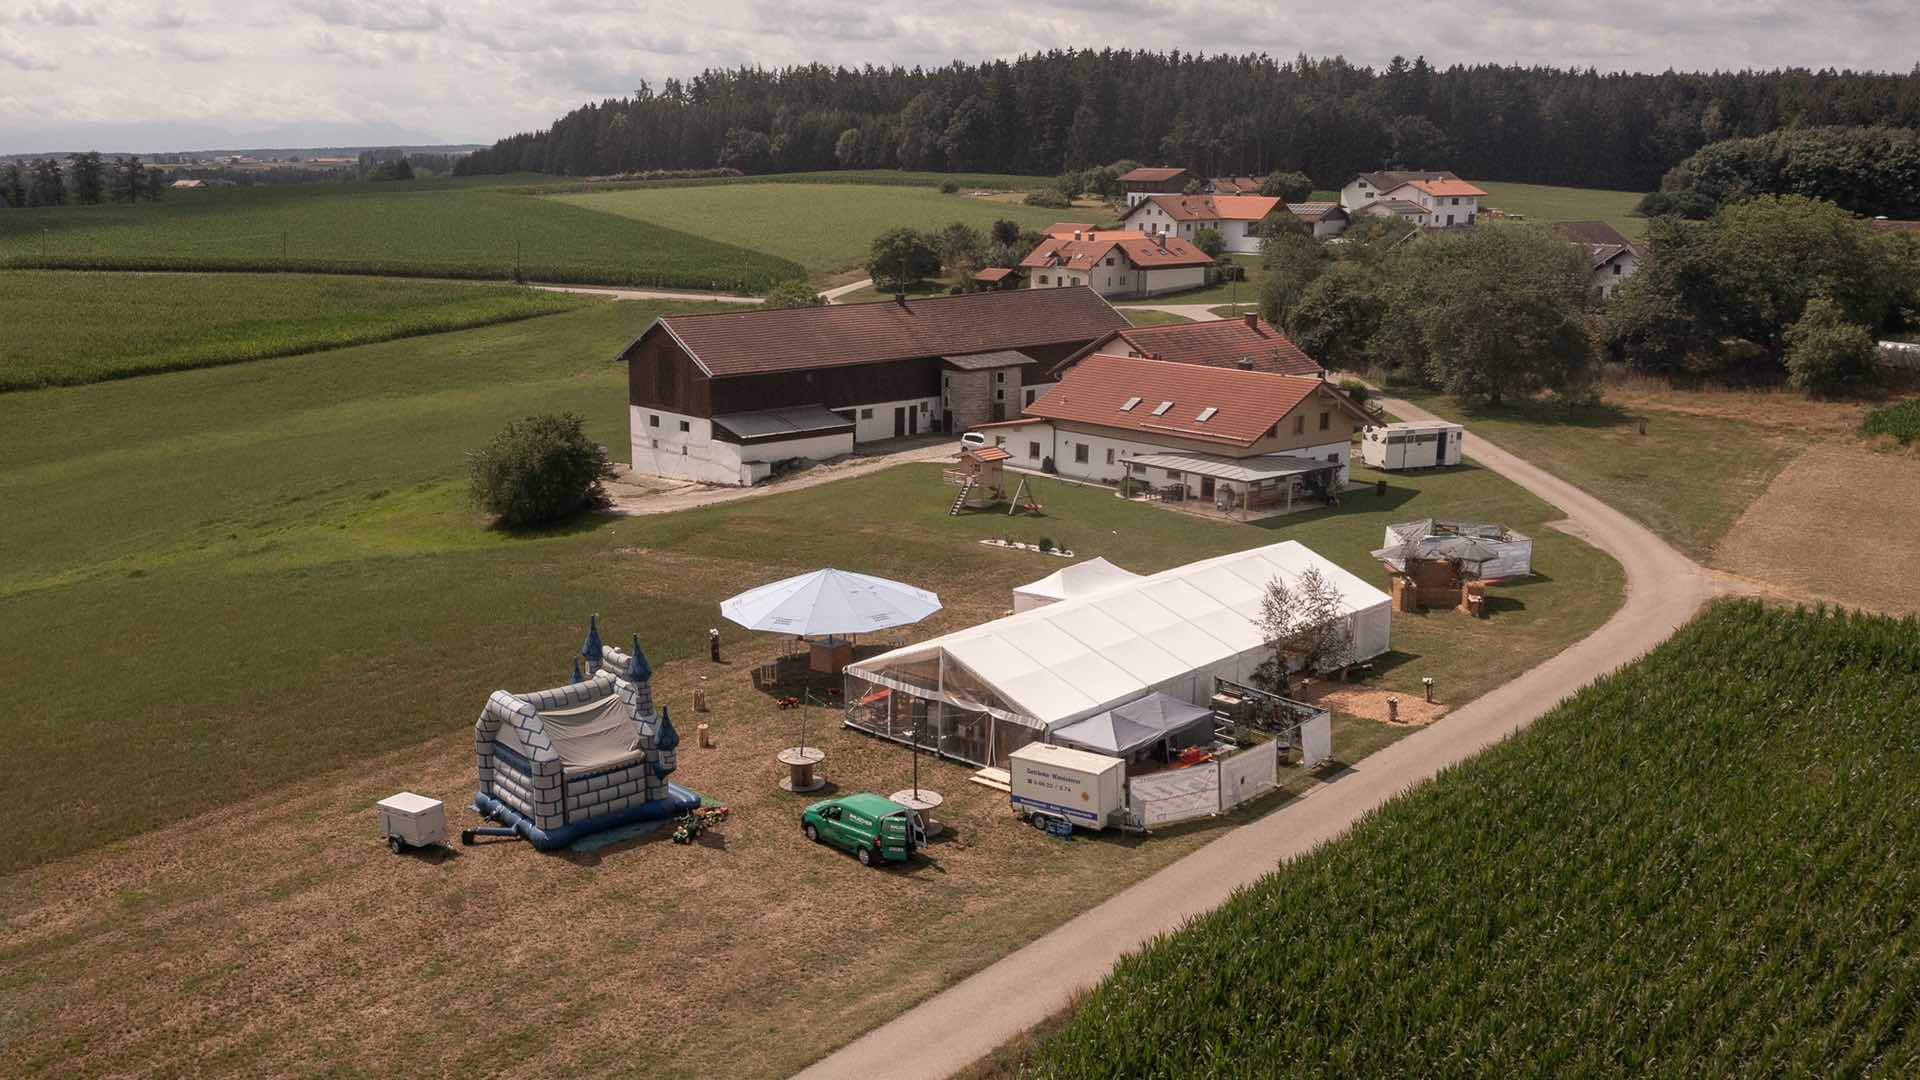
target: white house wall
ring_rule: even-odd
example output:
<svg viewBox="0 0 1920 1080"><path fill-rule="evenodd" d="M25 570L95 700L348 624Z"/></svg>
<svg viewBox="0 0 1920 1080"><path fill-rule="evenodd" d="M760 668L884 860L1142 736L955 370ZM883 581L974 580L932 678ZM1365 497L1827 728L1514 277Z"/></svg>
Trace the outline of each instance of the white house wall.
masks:
<svg viewBox="0 0 1920 1080"><path fill-rule="evenodd" d="M675 479L725 485L749 485L770 474L770 463L797 457L822 461L850 453L855 442L846 432L747 446L712 438L712 421L644 406L630 406L631 448L634 472ZM887 427L891 433L891 409ZM684 421L689 430L679 430Z"/></svg>
<svg viewBox="0 0 1920 1080"><path fill-rule="evenodd" d="M894 409L904 406L916 412L919 416L917 429L909 428L909 434L926 434L939 418L940 398L936 396L858 406L854 409L836 410L843 414L853 412L855 426L854 443L866 443L895 437Z"/></svg>
<svg viewBox="0 0 1920 1080"><path fill-rule="evenodd" d="M1145 455L1196 452L1190 445L1157 444L1124 437L1058 429L1048 420L1035 420L1028 423L993 427L985 430L995 445L1003 446L1012 455L1009 464L1017 468L1040 469L1045 458L1053 456L1056 473L1067 478L1116 485L1129 473L1131 458ZM1343 486L1347 480L1350 464L1350 443L1342 441L1280 452L1283 456L1308 458L1338 463L1337 480ZM1087 446L1087 462L1080 462L1075 458L1078 445ZM1148 478L1165 482L1165 475ZM1039 449L1037 454L1031 452L1035 442Z"/></svg>
<svg viewBox="0 0 1920 1080"><path fill-rule="evenodd" d="M1610 299L1623 283L1637 272L1639 260L1635 253L1628 251L1617 256L1594 271L1591 281L1592 288L1596 290L1601 299Z"/></svg>

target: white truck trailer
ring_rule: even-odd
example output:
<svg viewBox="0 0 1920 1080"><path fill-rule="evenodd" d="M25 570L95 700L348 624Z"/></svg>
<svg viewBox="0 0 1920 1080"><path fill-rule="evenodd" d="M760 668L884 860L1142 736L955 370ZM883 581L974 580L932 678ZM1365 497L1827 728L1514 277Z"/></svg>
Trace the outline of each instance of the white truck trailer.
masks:
<svg viewBox="0 0 1920 1080"><path fill-rule="evenodd" d="M1456 465L1460 463L1464 432L1460 425L1442 421L1420 421L1367 426L1362 432L1360 458L1366 466L1387 471Z"/></svg>
<svg viewBox="0 0 1920 1080"><path fill-rule="evenodd" d="M1062 746L1032 743L1011 752L1008 770L1011 800L1014 810L1030 820L1043 820L1047 815L1070 822L1075 827L1097 830L1122 823L1125 815L1125 760Z"/></svg>

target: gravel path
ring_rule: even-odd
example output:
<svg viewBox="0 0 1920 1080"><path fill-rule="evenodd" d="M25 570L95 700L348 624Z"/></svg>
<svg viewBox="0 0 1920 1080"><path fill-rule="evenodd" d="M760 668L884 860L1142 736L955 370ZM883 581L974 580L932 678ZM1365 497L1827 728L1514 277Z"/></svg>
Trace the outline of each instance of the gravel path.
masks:
<svg viewBox="0 0 1920 1080"><path fill-rule="evenodd" d="M1229 834L860 1038L798 1075L805 1077L943 1077L960 1070L1070 1003L1074 994L1099 982L1120 957L1222 903L1231 893L1284 862L1338 837L1364 816L1394 796L1520 729L1574 691L1656 646L1724 586L1648 530L1583 491L1468 433L1465 453L1568 513L1566 529L1621 561L1628 579L1625 605L1593 634L1533 670L1360 762L1352 771L1283 809ZM1429 419L1432 415L1404 401L1386 400L1386 408L1405 419Z"/></svg>

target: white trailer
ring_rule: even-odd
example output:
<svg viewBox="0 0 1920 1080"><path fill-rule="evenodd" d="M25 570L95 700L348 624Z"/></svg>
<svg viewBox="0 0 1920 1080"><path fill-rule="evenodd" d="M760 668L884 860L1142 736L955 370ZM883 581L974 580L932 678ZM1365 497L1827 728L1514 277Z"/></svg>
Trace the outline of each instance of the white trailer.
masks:
<svg viewBox="0 0 1920 1080"><path fill-rule="evenodd" d="M440 801L409 792L402 792L377 802L377 809L382 836L396 855L408 847L423 847L444 843L447 836L443 805Z"/></svg>
<svg viewBox="0 0 1920 1080"><path fill-rule="evenodd" d="M1460 425L1441 421L1422 421L1367 426L1362 432L1360 460L1370 467L1387 471L1456 465L1460 463L1464 432Z"/></svg>
<svg viewBox="0 0 1920 1080"><path fill-rule="evenodd" d="M1125 763L1122 759L1061 746L1032 743L1011 752L1008 770L1011 802L1015 811L1032 820L1049 815L1065 820L1077 827L1099 830L1124 820Z"/></svg>

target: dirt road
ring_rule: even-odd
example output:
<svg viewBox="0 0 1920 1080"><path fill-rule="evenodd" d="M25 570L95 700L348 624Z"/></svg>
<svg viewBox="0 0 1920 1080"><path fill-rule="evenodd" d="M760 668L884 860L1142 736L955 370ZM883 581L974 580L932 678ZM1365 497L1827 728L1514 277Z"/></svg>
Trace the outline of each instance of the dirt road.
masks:
<svg viewBox="0 0 1920 1080"><path fill-rule="evenodd" d="M800 1077L947 1077L1067 1005L1076 991L1096 984L1121 956L1223 902L1233 890L1342 833L1385 801L1518 730L1586 683L1629 662L1661 642L1723 586L1648 530L1583 491L1469 434L1464 448L1470 456L1568 513L1567 529L1610 554L1626 568L1627 594L1623 607L1595 633L1530 672L1366 759L1351 772L1282 810L1219 839L802 1071ZM1387 400L1386 408L1405 419L1429 419L1432 415L1404 401Z"/></svg>

